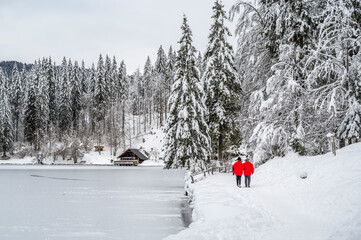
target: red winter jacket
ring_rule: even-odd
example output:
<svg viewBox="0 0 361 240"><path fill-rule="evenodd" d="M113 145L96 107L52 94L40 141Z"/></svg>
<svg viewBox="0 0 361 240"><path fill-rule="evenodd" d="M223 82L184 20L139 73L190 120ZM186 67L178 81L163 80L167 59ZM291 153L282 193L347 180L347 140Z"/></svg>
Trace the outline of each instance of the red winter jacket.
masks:
<svg viewBox="0 0 361 240"><path fill-rule="evenodd" d="M244 175L247 176L251 176L254 172L254 167L252 163L248 161L247 160L244 164L243 162L244 171Z"/></svg>
<svg viewBox="0 0 361 240"><path fill-rule="evenodd" d="M241 161L236 161L238 162L234 163L233 168L233 174L234 172L236 176L242 176L243 174L243 169L244 169L243 165Z"/></svg>

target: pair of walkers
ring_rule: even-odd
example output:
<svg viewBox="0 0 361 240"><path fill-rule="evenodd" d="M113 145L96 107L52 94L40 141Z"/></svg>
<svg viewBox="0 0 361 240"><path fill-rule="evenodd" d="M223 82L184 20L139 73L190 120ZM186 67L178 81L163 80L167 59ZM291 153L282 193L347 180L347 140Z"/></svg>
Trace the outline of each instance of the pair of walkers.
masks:
<svg viewBox="0 0 361 240"><path fill-rule="evenodd" d="M233 174L236 175L236 180L238 188L239 187L241 187L241 178L243 174L245 177L245 187L250 187L251 176L254 172L254 167L252 163L251 162L250 163L248 158L246 158L244 163L242 163L241 157L238 157L236 163L234 163L233 168Z"/></svg>

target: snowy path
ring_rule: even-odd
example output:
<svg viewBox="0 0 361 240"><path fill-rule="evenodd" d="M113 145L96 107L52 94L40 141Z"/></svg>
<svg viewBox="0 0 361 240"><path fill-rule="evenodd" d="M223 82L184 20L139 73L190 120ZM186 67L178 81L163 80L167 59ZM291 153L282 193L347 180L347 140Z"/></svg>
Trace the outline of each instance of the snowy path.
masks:
<svg viewBox="0 0 361 240"><path fill-rule="evenodd" d="M350 146L339 151L336 157L329 154L313 157L299 157L295 155L290 155L285 158L275 159L257 169L255 174L252 178L251 188L236 188L235 177L230 174L218 174L207 178L193 185L194 203L194 221L190 227L176 235L170 236L166 240L185 239L229 239L280 240L334 240L338 239L357 240L361 239L361 143ZM299 176L302 171L308 172L308 178L303 180ZM244 184L244 177L241 182Z"/></svg>

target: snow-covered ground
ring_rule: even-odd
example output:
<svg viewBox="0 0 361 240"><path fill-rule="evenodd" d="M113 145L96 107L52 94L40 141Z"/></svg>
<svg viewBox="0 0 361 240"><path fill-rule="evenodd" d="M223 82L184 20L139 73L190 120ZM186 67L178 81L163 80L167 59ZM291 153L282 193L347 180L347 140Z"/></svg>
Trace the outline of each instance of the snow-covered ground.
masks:
<svg viewBox="0 0 361 240"><path fill-rule="evenodd" d="M194 200L193 222L189 228L165 239L170 240L190 239L201 240L223 239L228 240L262 240L361 240L361 143L357 143L337 151L337 156L333 156L332 153L311 157L300 157L295 154L291 154L283 158L274 159L259 167L252 177L251 188L236 188L235 175L218 173L198 182L191 186ZM305 179L299 178L306 173L309 176ZM244 187L244 177L242 183Z"/></svg>
<svg viewBox="0 0 361 240"><path fill-rule="evenodd" d="M162 148L163 143L164 133L162 129L157 129L149 131L147 134L140 135L134 138L132 144L132 148L142 149L151 154L150 159L144 162L141 166L146 167L163 167L164 163L162 160L163 153ZM117 158L111 154L109 146L105 145L104 150L99 155L99 152L92 150L84 154L84 157L78 159L78 164L101 165L112 165L111 160ZM0 160L0 164L11 164L28 165L37 164L36 157L32 157L28 156L23 158L15 155L15 156L10 155L10 160ZM48 157L43 160L43 164L50 165L54 164L63 165L74 165L73 160L62 160L60 157L54 162L52 157ZM120 155L124 149L118 149L116 156Z"/></svg>

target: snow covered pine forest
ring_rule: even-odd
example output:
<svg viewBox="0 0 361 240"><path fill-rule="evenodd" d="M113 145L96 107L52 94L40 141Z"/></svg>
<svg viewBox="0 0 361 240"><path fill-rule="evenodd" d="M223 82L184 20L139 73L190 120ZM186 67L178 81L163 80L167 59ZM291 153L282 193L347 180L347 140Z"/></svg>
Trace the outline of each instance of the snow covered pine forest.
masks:
<svg viewBox="0 0 361 240"><path fill-rule="evenodd" d="M331 0L313 1L257 0L253 2L237 1L228 13L219 1L215 1L206 51L202 53L193 47L191 25L184 15L177 52L171 46L167 52L160 45L154 65L147 57L144 67L131 74L126 72L126 62L100 55L98 62L86 69L84 62L64 58L60 65L52 61L50 57L37 60L31 65L3 62L4 70L0 70L0 149L4 160L15 154L22 156L36 156L39 162L48 157L56 159L69 146L78 151L88 152L94 145L107 144L114 154L128 147L133 137L164 126L164 158L167 168L185 167L193 171L204 169L213 160L229 160L234 152L242 146L252 152L254 163L263 163L277 156L283 156L291 150L303 155L314 155L326 153L329 149L328 133L334 133L340 144L356 141L361 137L361 4L359 0ZM239 40L235 52L229 42L231 34L225 23L230 19L236 23L235 37ZM72 159L77 163L77 156Z"/></svg>

